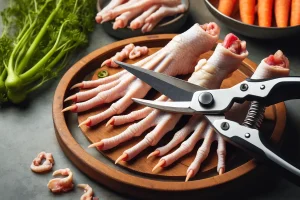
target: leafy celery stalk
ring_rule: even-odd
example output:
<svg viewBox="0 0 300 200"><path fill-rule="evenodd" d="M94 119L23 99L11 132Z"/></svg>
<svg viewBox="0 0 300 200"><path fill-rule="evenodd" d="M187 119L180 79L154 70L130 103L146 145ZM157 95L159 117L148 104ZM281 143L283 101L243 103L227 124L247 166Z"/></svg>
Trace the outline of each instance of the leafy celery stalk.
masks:
<svg viewBox="0 0 300 200"><path fill-rule="evenodd" d="M95 0L10 0L10 5L1 13L4 29L0 41L0 103L9 100L15 103L20 103L25 99L29 93L39 88L47 81L57 76L60 71L67 65L68 58L78 47L87 45L88 41L88 33L92 31L94 27L95 5Z"/></svg>

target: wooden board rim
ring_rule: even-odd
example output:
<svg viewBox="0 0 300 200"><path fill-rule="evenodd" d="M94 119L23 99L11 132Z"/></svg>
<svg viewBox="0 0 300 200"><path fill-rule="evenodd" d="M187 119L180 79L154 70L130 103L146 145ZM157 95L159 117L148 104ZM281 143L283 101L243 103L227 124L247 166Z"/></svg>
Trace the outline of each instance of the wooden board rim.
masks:
<svg viewBox="0 0 300 200"><path fill-rule="evenodd" d="M253 159L238 167L220 176L216 176L208 178L186 182L178 181L160 181L148 179L127 174L110 167L95 158L86 152L77 142L72 135L66 123L65 114L60 111L63 109L64 102L63 101L68 90L74 83L74 77L78 76L79 72L83 69L91 71L96 69L86 69L88 65L87 64L98 57L102 56L109 51L113 51L120 48L129 43L133 43L152 42L160 40L165 42L170 40L177 34L160 34L156 35L142 36L128 39L116 42L96 50L83 58L73 65L63 76L56 89L53 101L53 120L57 139L63 151L68 157L79 169L90 177L112 189L127 194L133 195L130 188L134 189L135 196L143 196L143 192L164 191L162 192L173 191L177 191L175 192L197 190L215 186L228 182L245 174L254 169L257 165ZM280 109L282 113L277 120L285 121L285 107L284 103L276 104L276 108ZM282 133L286 123L275 123L280 125L275 128ZM243 60L247 65L252 66L254 63L248 59ZM138 188L141 190L136 190Z"/></svg>

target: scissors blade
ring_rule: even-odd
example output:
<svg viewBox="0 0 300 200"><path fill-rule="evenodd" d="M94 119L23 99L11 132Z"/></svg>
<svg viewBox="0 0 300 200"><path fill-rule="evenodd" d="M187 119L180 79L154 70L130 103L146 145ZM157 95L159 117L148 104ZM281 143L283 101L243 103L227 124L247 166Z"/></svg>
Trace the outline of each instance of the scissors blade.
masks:
<svg viewBox="0 0 300 200"><path fill-rule="evenodd" d="M177 113L186 114L190 115L195 114L195 110L191 109L190 106L190 101L174 102L169 101L165 102L159 101L155 101L140 99L136 98L132 98L133 101L140 104L150 107L168 112L173 112Z"/></svg>
<svg viewBox="0 0 300 200"><path fill-rule="evenodd" d="M204 88L179 79L149 70L144 69L140 67L117 61L113 61L115 62L120 66L128 71L152 87L156 90L165 95L171 99L175 101L191 101L194 93L197 91L202 90L207 90L207 88Z"/></svg>

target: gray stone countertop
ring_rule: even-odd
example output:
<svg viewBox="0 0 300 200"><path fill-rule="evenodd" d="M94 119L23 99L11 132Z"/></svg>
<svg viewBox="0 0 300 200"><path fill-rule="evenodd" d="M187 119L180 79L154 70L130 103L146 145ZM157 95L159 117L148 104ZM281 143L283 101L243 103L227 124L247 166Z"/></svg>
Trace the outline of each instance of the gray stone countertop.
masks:
<svg viewBox="0 0 300 200"><path fill-rule="evenodd" d="M76 184L81 183L88 183L93 187L95 194L103 200L131 199L106 188L102 185L95 182L80 171L70 162L61 149L57 141L55 136L52 118L52 103L54 93L60 79L63 75L63 72L57 79L53 81L37 93L30 97L28 103L19 106L9 105L0 107L0 136L1 140L0 147L0 199L6 200L29 199L39 200L58 199L79 199L83 192L80 188L68 193L60 195L54 195L48 190L46 185L52 177L51 173L41 175L32 173L29 167L34 157L42 150L53 153L55 161L55 169L69 167L74 173L74 177ZM263 58L279 49L283 51L290 60L291 70L291 75L300 75L300 55L299 51L300 43L300 39L296 37L282 40L261 40L249 38L236 34L242 39L247 41L247 46L249 53L249 59L257 63ZM275 174L276 179L261 188L250 188L254 186L245 182L245 188L249 187L247 194L237 190L234 194L222 197L233 199L300 199L300 189L296 186L290 183ZM286 102L287 112L287 125L285 131L285 139L283 143L282 150L284 155L299 164L300 158L300 101L290 101ZM209 13L202 0L191 0L191 8L187 23L179 32L183 32L196 22L202 24L208 22L213 21L221 26L221 38L231 31ZM92 51L118 40L105 33L101 25L97 25L95 30L91 36L90 44L88 48L77 54L74 58L75 62ZM82 135L79 130L75 128L75 136L79 143L86 149L88 142ZM4 8L7 1L0 0L0 11ZM98 154L95 150L86 150L92 154Z"/></svg>

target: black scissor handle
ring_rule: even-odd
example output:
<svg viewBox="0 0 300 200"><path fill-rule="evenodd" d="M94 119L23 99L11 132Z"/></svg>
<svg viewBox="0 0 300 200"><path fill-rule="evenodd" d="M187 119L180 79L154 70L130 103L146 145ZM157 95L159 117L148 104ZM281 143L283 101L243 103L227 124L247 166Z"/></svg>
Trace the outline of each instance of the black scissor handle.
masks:
<svg viewBox="0 0 300 200"><path fill-rule="evenodd" d="M275 104L284 101L294 99L300 99L300 93L296 91L300 90L300 76L291 76L289 77L285 77L269 79L245 79L244 84L248 82L249 86L255 86L256 89L251 91L246 99L249 100L256 100L263 103L263 104L267 106Z"/></svg>
<svg viewBox="0 0 300 200"><path fill-rule="evenodd" d="M258 130L239 125L238 123L229 120L223 119L225 120L217 120L213 122L215 129L223 136L225 140L234 145L244 150L256 159L262 162L275 170L290 181L294 183L300 187L300 170L290 163L285 160L268 145L265 140L261 138L261 134ZM223 123L227 123L226 127ZM223 130L225 126L227 130Z"/></svg>

